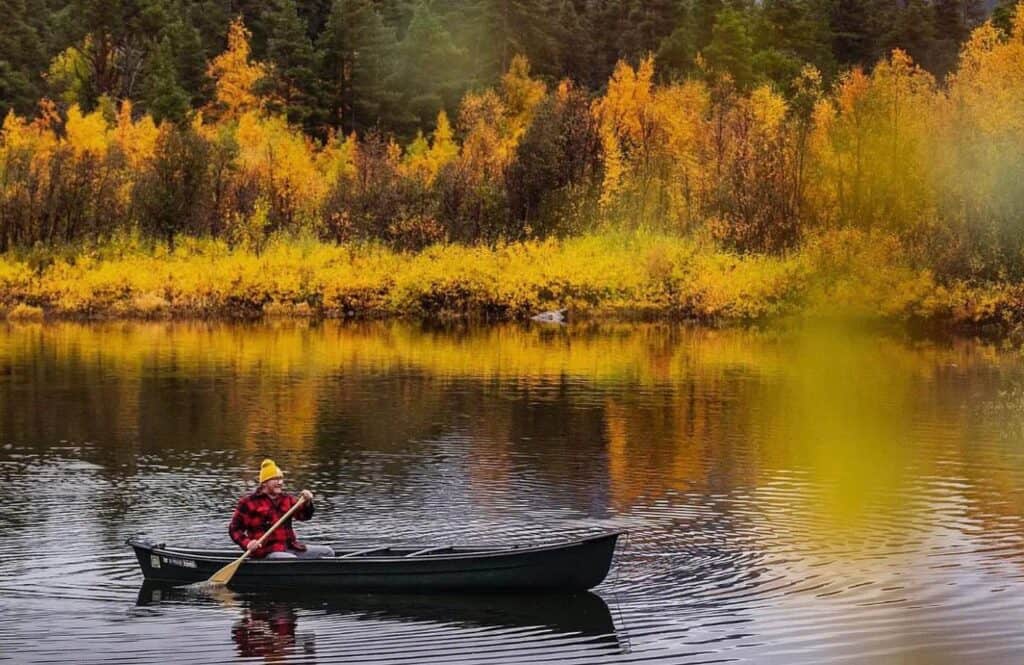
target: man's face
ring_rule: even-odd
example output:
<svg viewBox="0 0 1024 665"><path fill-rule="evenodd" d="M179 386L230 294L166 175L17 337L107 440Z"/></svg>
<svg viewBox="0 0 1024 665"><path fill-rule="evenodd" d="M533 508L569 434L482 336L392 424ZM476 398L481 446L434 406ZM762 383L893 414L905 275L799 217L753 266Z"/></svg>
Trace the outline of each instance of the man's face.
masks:
<svg viewBox="0 0 1024 665"><path fill-rule="evenodd" d="M264 482L264 491L271 496L275 496L280 495L283 491L283 486L284 482L282 478L273 478Z"/></svg>

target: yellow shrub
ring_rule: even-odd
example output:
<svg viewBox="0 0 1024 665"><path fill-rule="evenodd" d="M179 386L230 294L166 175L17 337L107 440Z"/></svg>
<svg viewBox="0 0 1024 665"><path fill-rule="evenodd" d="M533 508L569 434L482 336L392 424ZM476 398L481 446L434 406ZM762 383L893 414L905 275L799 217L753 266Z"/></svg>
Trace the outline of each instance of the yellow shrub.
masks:
<svg viewBox="0 0 1024 665"><path fill-rule="evenodd" d="M28 305L22 303L17 305L7 313L7 319L13 321L39 321L43 319L43 311L40 307Z"/></svg>

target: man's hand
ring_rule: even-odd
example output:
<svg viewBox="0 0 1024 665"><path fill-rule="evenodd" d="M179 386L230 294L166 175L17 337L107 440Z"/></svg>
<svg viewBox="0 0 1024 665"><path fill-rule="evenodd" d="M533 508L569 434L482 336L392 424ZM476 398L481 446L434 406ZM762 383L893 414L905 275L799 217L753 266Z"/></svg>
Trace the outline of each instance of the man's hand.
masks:
<svg viewBox="0 0 1024 665"><path fill-rule="evenodd" d="M301 498L302 497L308 502L313 500L313 493L307 489L303 489L300 494Z"/></svg>
<svg viewBox="0 0 1024 665"><path fill-rule="evenodd" d="M251 552L259 548L260 544L259 539L252 539L248 544L246 549Z"/></svg>

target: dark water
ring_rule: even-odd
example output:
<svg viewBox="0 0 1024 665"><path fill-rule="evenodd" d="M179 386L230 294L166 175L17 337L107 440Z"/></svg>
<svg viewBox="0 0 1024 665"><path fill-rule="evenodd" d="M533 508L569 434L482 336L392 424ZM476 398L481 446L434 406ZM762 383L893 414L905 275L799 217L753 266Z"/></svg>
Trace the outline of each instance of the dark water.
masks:
<svg viewBox="0 0 1024 665"><path fill-rule="evenodd" d="M427 330L406 324L249 326L162 324L9 326L0 330L0 528L0 657L22 662L215 662L235 660L368 663L497 662L1015 663L1024 661L1024 366L1020 353L977 342L921 342L870 332L802 328L780 332L704 331L658 326ZM308 542L534 541L618 527L632 532L608 580L589 595L540 599L241 594L145 588L124 538L138 532L177 544L222 545L233 500L249 489L262 456L273 456L286 471L289 488L317 491L317 518L298 529Z"/></svg>

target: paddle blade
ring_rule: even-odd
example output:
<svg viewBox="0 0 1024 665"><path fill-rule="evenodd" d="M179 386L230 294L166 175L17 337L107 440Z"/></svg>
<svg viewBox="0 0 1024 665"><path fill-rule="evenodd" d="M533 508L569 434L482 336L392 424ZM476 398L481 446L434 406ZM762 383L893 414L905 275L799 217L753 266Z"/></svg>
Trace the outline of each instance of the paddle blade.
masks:
<svg viewBox="0 0 1024 665"><path fill-rule="evenodd" d="M212 575L208 581L210 584L217 585L225 585L231 580L238 568L244 562L244 557L242 557L225 566Z"/></svg>

